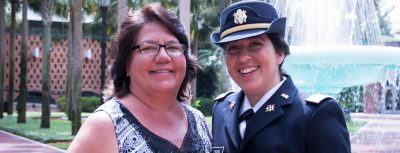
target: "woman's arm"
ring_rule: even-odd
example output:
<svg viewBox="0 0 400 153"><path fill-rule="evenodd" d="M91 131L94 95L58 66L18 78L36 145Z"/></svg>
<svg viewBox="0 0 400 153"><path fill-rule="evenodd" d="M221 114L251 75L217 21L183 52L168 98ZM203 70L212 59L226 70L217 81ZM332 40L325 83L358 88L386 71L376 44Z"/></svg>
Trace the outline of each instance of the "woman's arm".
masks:
<svg viewBox="0 0 400 153"><path fill-rule="evenodd" d="M102 111L94 113L90 115L79 130L79 131L67 150L68 153L94 153L92 152L101 153L101 152L108 153L114 153L118 152L118 147L114 128L113 123L109 115Z"/></svg>
<svg viewBox="0 0 400 153"><path fill-rule="evenodd" d="M308 128L306 145L307 143L307 152L312 153L350 153L351 149L349 137L349 133L347 129L346 124L343 113L340 107L335 100L331 99L320 104L313 114L311 121Z"/></svg>

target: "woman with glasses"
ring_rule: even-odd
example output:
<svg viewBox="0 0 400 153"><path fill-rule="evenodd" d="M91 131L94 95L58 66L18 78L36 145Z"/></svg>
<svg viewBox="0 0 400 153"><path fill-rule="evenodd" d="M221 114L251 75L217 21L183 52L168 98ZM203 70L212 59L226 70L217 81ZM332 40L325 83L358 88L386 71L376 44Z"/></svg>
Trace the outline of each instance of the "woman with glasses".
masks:
<svg viewBox="0 0 400 153"><path fill-rule="evenodd" d="M188 55L188 39L183 27L175 15L158 5L152 4L134 12L121 24L121 31L117 39L117 45L115 49L115 58L111 68L112 84L109 88L112 94L108 101L98 108L85 122L69 148L70 152L157 152L210 152L211 148L210 135L202 113L184 103L189 97L188 85L196 76L197 63Z"/></svg>

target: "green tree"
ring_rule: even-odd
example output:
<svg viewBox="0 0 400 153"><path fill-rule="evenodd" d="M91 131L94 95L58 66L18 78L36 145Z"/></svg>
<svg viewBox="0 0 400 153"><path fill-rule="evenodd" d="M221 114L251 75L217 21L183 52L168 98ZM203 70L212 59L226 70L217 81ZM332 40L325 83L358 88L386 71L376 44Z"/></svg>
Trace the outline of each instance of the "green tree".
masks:
<svg viewBox="0 0 400 153"><path fill-rule="evenodd" d="M0 118L3 118L3 114L4 108L3 103L4 105L4 97L3 93L4 81L4 56L5 48L4 37L0 37ZM6 2L3 0L1 1L0 2L0 36L4 36L5 24L5 8Z"/></svg>
<svg viewBox="0 0 400 153"><path fill-rule="evenodd" d="M117 33L119 33L121 24L123 21L124 20L127 18L127 13L128 9L127 9L128 7L127 0L118 0L118 13L117 11L118 15L117 29Z"/></svg>
<svg viewBox="0 0 400 153"><path fill-rule="evenodd" d="M197 79L199 86L199 88L197 88L197 93L198 97L203 97L211 99L214 99L215 96L217 96L218 84L218 79L215 71L213 67L207 67L200 71L198 71L198 79Z"/></svg>
<svg viewBox="0 0 400 153"><path fill-rule="evenodd" d="M12 8L11 13L11 30L10 39L9 66L9 79L8 98L8 107L7 111L8 115L12 115L13 113L14 93L14 79L15 81L14 74L14 63L15 59L14 54L15 50L16 26L16 19L15 19L17 8L19 1L17 0L12 0L11 3Z"/></svg>
<svg viewBox="0 0 400 153"><path fill-rule="evenodd" d="M73 25L73 21L70 21L68 24L68 43L67 64L67 68L66 93L66 103L65 107L67 114L68 118L71 122L72 118L71 99L72 90L71 86L72 82L72 68L73 62L72 58L73 48L73 38L72 33L73 33L72 29ZM69 13L70 15L70 19L74 18L73 17L73 13ZM68 4L68 7L72 6L72 4ZM70 12L72 12L71 10Z"/></svg>
<svg viewBox="0 0 400 153"><path fill-rule="evenodd" d="M190 15L191 17L190 10L190 6L191 0L179 0L179 17L186 31L189 41L190 43ZM191 97L190 102L191 104L195 102L197 96L196 95L196 77L191 83L190 92L191 90ZM197 50L192 50L191 54L195 57L197 57Z"/></svg>
<svg viewBox="0 0 400 153"><path fill-rule="evenodd" d="M50 99L50 63L51 43L52 43L51 38L51 29L53 10L52 12L53 4L53 0L45 0L41 1L41 12L43 27L43 48L42 69L42 109L41 124L41 128L50 128L50 105L49 107Z"/></svg>
<svg viewBox="0 0 400 153"><path fill-rule="evenodd" d="M72 121L72 135L76 135L81 125L81 108L80 104L81 88L81 75L82 71L81 67L82 63L81 51L82 45L81 47L82 33L82 24L81 20L82 12L81 10L82 6L82 0L73 0L71 6L71 12L70 12L72 16L71 20L72 24L72 51L71 60L72 64L71 69L72 70L67 73L71 73L71 84L69 84L71 93L69 99L72 101L70 102L71 108L71 113L70 113Z"/></svg>
<svg viewBox="0 0 400 153"><path fill-rule="evenodd" d="M28 93L27 84L27 60L28 40L28 25L27 16L28 0L23 0L22 7L23 16L22 19L23 19L22 24L22 43L20 55L21 59L20 68L20 79L19 96L17 107L18 118L17 119L17 123L26 123L26 105Z"/></svg>
<svg viewBox="0 0 400 153"><path fill-rule="evenodd" d="M214 92L224 92L230 88L230 82L225 78L229 78L228 74L227 74L223 60L223 56L221 48L211 44L209 38L211 33L219 30L219 20L220 14L224 8L225 8L230 4L238 0L225 0L221 1L213 0L208 0L205 2L201 0L192 0L191 7L191 35L191 46L192 52L196 52L198 56L199 62L204 69L211 67L211 69L216 70L215 72L219 81L215 83L217 83L219 88ZM199 88L206 88L205 84L199 84ZM206 73L211 71L203 71ZM201 75L197 78L200 79Z"/></svg>

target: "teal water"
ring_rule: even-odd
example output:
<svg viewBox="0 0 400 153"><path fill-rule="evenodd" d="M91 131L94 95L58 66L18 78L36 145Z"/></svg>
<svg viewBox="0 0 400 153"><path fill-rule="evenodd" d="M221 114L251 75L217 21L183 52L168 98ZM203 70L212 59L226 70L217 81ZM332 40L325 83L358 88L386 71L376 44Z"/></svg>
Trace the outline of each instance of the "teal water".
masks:
<svg viewBox="0 0 400 153"><path fill-rule="evenodd" d="M365 85L377 82L395 84L398 79L400 72L400 48L379 46L303 46L297 47L291 47L291 54L286 59L283 68L287 73L291 75L294 82L298 88L307 93L315 93L317 92L333 96L339 93L343 88L355 86Z"/></svg>

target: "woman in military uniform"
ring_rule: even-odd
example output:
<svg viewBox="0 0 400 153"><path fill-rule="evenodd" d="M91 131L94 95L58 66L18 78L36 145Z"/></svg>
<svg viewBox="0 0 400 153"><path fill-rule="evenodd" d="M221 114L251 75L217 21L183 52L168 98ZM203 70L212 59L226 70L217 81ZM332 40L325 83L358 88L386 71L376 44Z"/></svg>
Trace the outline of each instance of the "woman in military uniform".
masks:
<svg viewBox="0 0 400 153"><path fill-rule="evenodd" d="M241 90L237 92L230 92L223 94L216 99L217 103L214 107L212 125L213 144L215 152L226 152L233 153L237 152L254 153L260 152L277 153L346 153L351 151L348 132L342 111L335 100L327 96L316 94L309 96L303 96L293 83L291 77L283 72L281 67L286 56L290 53L288 45L283 39L285 31L286 18L279 18L274 8L268 3L261 1L243 1L231 5L224 9L220 18L220 31L211 34L211 41L224 49L224 56L228 71L231 77L239 86Z"/></svg>

